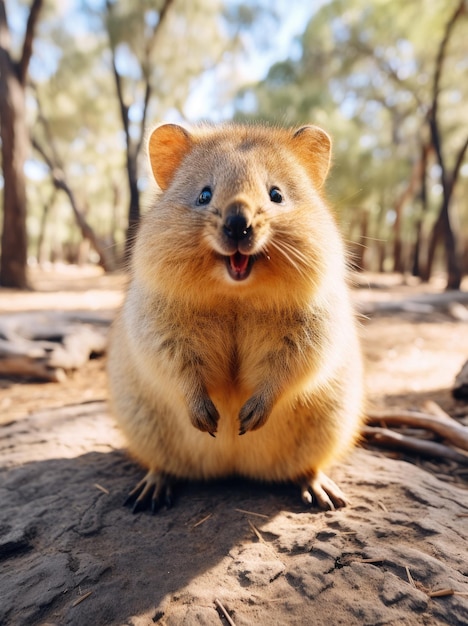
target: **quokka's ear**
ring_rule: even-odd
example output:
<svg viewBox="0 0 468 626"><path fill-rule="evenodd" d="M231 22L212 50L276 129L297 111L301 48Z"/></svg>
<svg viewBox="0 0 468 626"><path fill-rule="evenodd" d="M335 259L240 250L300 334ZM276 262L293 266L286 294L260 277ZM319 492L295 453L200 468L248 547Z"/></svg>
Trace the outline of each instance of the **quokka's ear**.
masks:
<svg viewBox="0 0 468 626"><path fill-rule="evenodd" d="M326 179L329 170L331 159L331 139L327 133L317 126L308 125L300 128L293 133L292 140L292 145L293 149L305 167L317 188L322 187Z"/></svg>
<svg viewBox="0 0 468 626"><path fill-rule="evenodd" d="M193 145L193 140L190 134L183 127L173 124L165 124L156 127L150 136L148 146L149 157L152 170L155 179L160 188L164 191L169 186L174 176L176 171L185 155L190 151Z"/></svg>

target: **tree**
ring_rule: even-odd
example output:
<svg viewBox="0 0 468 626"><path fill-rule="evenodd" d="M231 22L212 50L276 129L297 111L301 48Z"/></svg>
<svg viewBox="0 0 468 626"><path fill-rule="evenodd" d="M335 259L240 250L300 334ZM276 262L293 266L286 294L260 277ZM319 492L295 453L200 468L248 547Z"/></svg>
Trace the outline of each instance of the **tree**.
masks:
<svg viewBox="0 0 468 626"><path fill-rule="evenodd" d="M101 259L113 243L119 257L129 227L129 243L143 205L140 198L149 186L143 157L147 121L197 119L187 104L191 90L207 72L213 78L219 66L230 72L228 81L217 81L223 86L227 83L233 90L237 78L234 74L235 60L251 24L260 29L262 15L272 13L267 0L255 0L247 6L239 0L195 0L189 3L183 0L81 0L69 3L44 3L43 12L51 8L42 20L36 38L40 45L36 47L27 88L27 115L37 149L28 158L26 165L28 176L17 187L29 200L27 219L31 252L36 250L40 239L43 255L50 247L51 229L44 229L48 210L45 199L54 198L54 222L53 237L58 247L74 245L80 236L95 237L97 248L104 240L107 246L99 252ZM21 266L25 267L27 230L23 229L22 246L17 245L17 237L10 249L15 253L22 251ZM10 0L11 8L19 14L28 0ZM13 41L17 43L16 20L11 22ZM8 225L8 243L12 241L12 227ZM219 86L210 86L210 100ZM53 195L53 186L65 192ZM4 158L5 169L12 159Z"/></svg>
<svg viewBox="0 0 468 626"><path fill-rule="evenodd" d="M4 0L0 0L0 107L3 174L4 182L3 226L1 242L0 284L9 287L26 288L28 284L27 277L27 239L26 218L27 210L26 183L24 168L29 146L29 133L26 118L25 91L28 69L32 53L34 36L43 2L39 0L33 0L30 9L20 56L17 61L12 57L11 38Z"/></svg>
<svg viewBox="0 0 468 626"><path fill-rule="evenodd" d="M136 2L106 0L103 22L108 39L119 114L125 138L126 170L129 192L128 226L126 251L128 256L140 215L139 160L142 150L149 113L153 116L164 114L168 109L181 110L189 92L192 80L208 69L229 44L221 32L219 21L222 6L220 0L198 0L189 4L178 0L162 0L157 4L143 0ZM200 45L199 32L203 32L203 45ZM174 53L174 45L179 46L179 53Z"/></svg>
<svg viewBox="0 0 468 626"><path fill-rule="evenodd" d="M450 207L453 194L468 147L468 135L462 142L455 155L453 166L449 169L446 156L443 151L443 136L440 123L439 114L441 94L441 81L444 63L450 38L457 22L467 13L466 0L461 0L446 25L444 33L440 43L436 59L433 82L432 100L427 117L430 130L432 143L441 172L440 176L442 188L442 202L439 214L432 233L425 278L430 276L435 247L439 238L444 237L447 260L447 289L460 289L462 274L461 256L451 221Z"/></svg>
<svg viewBox="0 0 468 626"><path fill-rule="evenodd" d="M388 238L394 257L385 265L405 271L427 267L424 257L429 247L425 243L434 225L432 242L443 241L447 263L448 287L459 285L458 259L459 233L452 226L455 214L466 210L455 193L467 148L465 139L468 125L465 109L468 86L463 76L466 60L466 42L462 29L456 27L466 12L466 0L422 0L410 3L400 0L369 3L364 0L329 0L312 16L300 41L301 54L272 67L265 80L245 91L239 103L239 111L275 120L287 118L292 123L311 121L327 126L335 138L335 166L330 183L337 189L341 207L348 198L352 198L351 209L343 211L345 220L353 224L363 224L373 238L368 241L370 252ZM370 220L355 220L351 214L357 209L367 212ZM436 45L427 47L428 32ZM410 264L416 249L419 262ZM440 209L439 190L445 205Z"/></svg>
<svg viewBox="0 0 468 626"><path fill-rule="evenodd" d="M119 38L122 22L131 19L135 24L135 15L124 14L117 23L115 3L110 0L106 0L106 17L105 22L109 39L112 67L121 121L125 136L126 156L126 168L129 192L128 225L126 244L126 258L130 249L140 217L140 195L138 187L138 159L142 146L146 124L148 108L153 91L152 76L152 54L156 44L158 36L165 24L169 12L175 0L165 0L161 6L157 20L153 15L152 22L143 16L143 22L139 23L137 29L139 38L143 35L144 44L140 55L133 55L140 66L138 80L142 82L143 92L139 125L131 133L130 108L132 103L128 102L124 93L124 77L118 68L117 59L118 44L122 42ZM134 49L141 48L134 39L132 43Z"/></svg>
<svg viewBox="0 0 468 626"><path fill-rule="evenodd" d="M53 233L49 228L43 247L44 251L51 249L49 244L55 239L54 256L62 249L75 249L81 238L90 243L90 258L97 261L106 269L114 267L117 256L116 251L122 243L121 230L123 210L115 214L116 188L120 183L125 162L117 110L113 115L114 96L112 78L103 59L103 53L107 48L104 32L94 32L81 8L62 5L41 22L40 43L31 75L28 101L34 147L29 163L35 175L28 180L31 201L28 217L31 244L41 233L43 198L53 196L51 187L62 192L55 196L55 227ZM116 227L118 228L117 242L112 238ZM80 19L81 29L73 27Z"/></svg>
<svg viewBox="0 0 468 626"><path fill-rule="evenodd" d="M84 212L80 206L75 194L69 184L64 167L56 151L52 138L49 133L49 146L50 154L48 154L46 148L35 138L32 139L33 146L43 158L49 169L54 189L63 191L68 197L75 219L83 238L88 240L98 255L100 264L104 270L109 271L113 268L113 264L103 242L101 241L85 218Z"/></svg>

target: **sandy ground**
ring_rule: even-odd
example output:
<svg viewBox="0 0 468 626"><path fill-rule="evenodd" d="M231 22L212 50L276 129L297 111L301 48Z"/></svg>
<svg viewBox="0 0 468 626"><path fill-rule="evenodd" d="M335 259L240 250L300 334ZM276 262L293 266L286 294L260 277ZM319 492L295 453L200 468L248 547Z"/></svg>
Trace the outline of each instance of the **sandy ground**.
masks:
<svg viewBox="0 0 468 626"><path fill-rule="evenodd" d="M320 626L468 624L468 469L455 463L360 448L330 473L351 498L351 506L334 513L304 509L295 487L258 485L241 481L180 485L173 510L133 515L121 505L126 493L144 472L125 456L123 441L108 412L104 359L96 359L61 383L39 383L0 379L0 624L71 624L194 625L308 624ZM420 409L427 400L433 400L468 426L468 404L453 401L450 391L456 374L468 356L468 323L456 321L445 312L380 314L361 320L370 406ZM18 313L28 310L98 310L112 317L122 298L123 277L101 275L94 269L55 268L54 272L35 272L36 292L22 293L0 289L0 313ZM403 284L400 277L365 276L355 294L357 302L384 301L442 288L437 281L429 286Z"/></svg>

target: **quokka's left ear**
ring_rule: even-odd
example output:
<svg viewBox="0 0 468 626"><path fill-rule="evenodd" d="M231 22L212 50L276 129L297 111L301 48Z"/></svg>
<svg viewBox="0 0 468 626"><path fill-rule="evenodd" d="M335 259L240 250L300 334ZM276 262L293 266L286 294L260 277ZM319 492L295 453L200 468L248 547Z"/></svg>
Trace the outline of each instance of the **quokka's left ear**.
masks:
<svg viewBox="0 0 468 626"><path fill-rule="evenodd" d="M315 185L318 188L322 187L326 179L330 167L331 157L331 138L325 131L316 126L311 125L307 125L300 128L293 133L291 140L291 146L307 170Z"/></svg>

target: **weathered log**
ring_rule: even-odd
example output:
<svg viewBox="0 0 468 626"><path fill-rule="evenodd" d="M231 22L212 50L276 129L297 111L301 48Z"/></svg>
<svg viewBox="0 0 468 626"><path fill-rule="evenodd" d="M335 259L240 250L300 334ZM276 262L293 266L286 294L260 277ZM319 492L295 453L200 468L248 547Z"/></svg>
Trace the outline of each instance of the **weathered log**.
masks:
<svg viewBox="0 0 468 626"><path fill-rule="evenodd" d="M66 372L82 367L93 354L97 355L104 354L106 347L106 323L102 326L102 320L98 320L99 325L76 322L76 314L54 313L32 313L0 316L0 375L28 377L46 381L60 381L66 378Z"/></svg>
<svg viewBox="0 0 468 626"><path fill-rule="evenodd" d="M54 382L58 382L62 380L66 377L63 369L53 367L48 363L47 352L41 346L35 346L33 342L15 343L0 338L0 376L16 376L33 378L46 381Z"/></svg>
<svg viewBox="0 0 468 626"><path fill-rule="evenodd" d="M401 312L424 313L432 313L436 310L445 310L453 315L453 311L460 313L462 304L468 304L468 292L464 292L456 290L441 293L431 294L422 294L408 298L403 298L399 300L380 301L374 302L363 301L356 304L359 311L364 314L389 313Z"/></svg>

